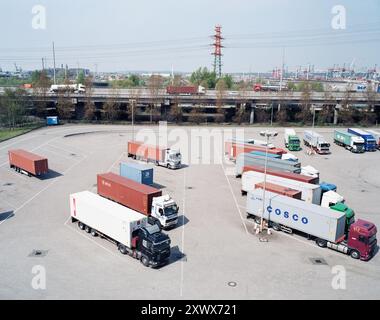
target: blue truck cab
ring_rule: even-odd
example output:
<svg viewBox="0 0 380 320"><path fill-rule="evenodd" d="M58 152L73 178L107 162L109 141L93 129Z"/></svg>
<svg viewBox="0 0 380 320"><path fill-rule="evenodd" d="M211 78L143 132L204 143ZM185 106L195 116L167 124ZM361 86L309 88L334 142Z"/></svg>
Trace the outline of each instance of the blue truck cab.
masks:
<svg viewBox="0 0 380 320"><path fill-rule="evenodd" d="M322 193L329 192L327 191L332 191L336 192L337 190L337 186L333 184L325 182L321 182L323 183L320 183L320 185Z"/></svg>
<svg viewBox="0 0 380 320"><path fill-rule="evenodd" d="M348 131L350 133L360 137L364 139L365 142L364 145L366 151L376 151L377 147L377 144L375 138L369 133L361 129L351 128L349 128Z"/></svg>
<svg viewBox="0 0 380 320"><path fill-rule="evenodd" d="M47 117L46 118L46 123L48 126L52 126L60 124L59 123L59 121L57 116L49 116Z"/></svg>

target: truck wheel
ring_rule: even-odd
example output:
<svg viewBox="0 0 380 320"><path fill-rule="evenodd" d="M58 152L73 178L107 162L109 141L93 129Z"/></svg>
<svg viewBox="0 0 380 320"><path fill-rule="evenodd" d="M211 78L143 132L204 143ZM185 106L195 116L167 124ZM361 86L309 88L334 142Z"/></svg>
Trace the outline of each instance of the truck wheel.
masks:
<svg viewBox="0 0 380 320"><path fill-rule="evenodd" d="M90 233L91 232L91 228L90 227L86 225L84 229L86 233Z"/></svg>
<svg viewBox="0 0 380 320"><path fill-rule="evenodd" d="M124 255L128 253L128 252L125 246L121 244L118 245L118 251L119 249L120 253Z"/></svg>
<svg viewBox="0 0 380 320"><path fill-rule="evenodd" d="M320 238L316 239L316 243L319 247L324 248L327 246L327 241L322 239L318 239Z"/></svg>
<svg viewBox="0 0 380 320"><path fill-rule="evenodd" d="M83 223L79 221L78 222L78 226L80 230L84 230L85 227Z"/></svg>
<svg viewBox="0 0 380 320"><path fill-rule="evenodd" d="M95 237L98 235L95 229L91 229L91 234L94 238Z"/></svg>
<svg viewBox="0 0 380 320"><path fill-rule="evenodd" d="M149 267L149 261L144 255L141 259L141 262L145 267Z"/></svg>
<svg viewBox="0 0 380 320"><path fill-rule="evenodd" d="M359 259L360 257L360 253L356 250L352 250L350 254L350 256L354 259Z"/></svg>
<svg viewBox="0 0 380 320"><path fill-rule="evenodd" d="M281 231L281 226L279 224L275 223L273 223L272 226L273 230L277 231L277 232Z"/></svg>

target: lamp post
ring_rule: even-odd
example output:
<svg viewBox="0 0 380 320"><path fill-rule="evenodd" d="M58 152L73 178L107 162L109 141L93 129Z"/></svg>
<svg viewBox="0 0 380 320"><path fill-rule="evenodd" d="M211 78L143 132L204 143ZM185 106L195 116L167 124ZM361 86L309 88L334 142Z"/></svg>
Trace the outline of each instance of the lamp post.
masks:
<svg viewBox="0 0 380 320"><path fill-rule="evenodd" d="M266 138L266 150L265 157L264 176L263 195L263 202L261 214L260 226L259 230L261 234L262 233L264 228L264 221L265 203L266 189L267 171L268 153L268 149L269 139L272 137L276 137L278 134L278 132L271 131L265 130L267 131L262 131L261 130L260 135Z"/></svg>
<svg viewBox="0 0 380 320"><path fill-rule="evenodd" d="M133 100L130 100L132 111L131 118L132 116L132 141L134 141L134 108L136 100L132 99Z"/></svg>

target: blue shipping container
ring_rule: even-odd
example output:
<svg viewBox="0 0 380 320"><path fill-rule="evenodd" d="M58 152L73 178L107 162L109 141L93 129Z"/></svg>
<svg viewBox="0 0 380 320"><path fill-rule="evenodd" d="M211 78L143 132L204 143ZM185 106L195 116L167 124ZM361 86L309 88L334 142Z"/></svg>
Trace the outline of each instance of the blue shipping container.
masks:
<svg viewBox="0 0 380 320"><path fill-rule="evenodd" d="M258 151L252 151L254 152L250 152L250 154L254 154L253 155L265 157L266 156L266 152ZM281 159L281 155L273 154L269 153L267 154L268 158L279 159Z"/></svg>
<svg viewBox="0 0 380 320"><path fill-rule="evenodd" d="M124 162L120 163L120 176L127 178L142 184L148 185L152 185L153 183L153 168L150 168L146 166L134 163L122 163Z"/></svg>
<svg viewBox="0 0 380 320"><path fill-rule="evenodd" d="M58 125L58 117L56 116L51 116L46 118L47 124L48 125Z"/></svg>

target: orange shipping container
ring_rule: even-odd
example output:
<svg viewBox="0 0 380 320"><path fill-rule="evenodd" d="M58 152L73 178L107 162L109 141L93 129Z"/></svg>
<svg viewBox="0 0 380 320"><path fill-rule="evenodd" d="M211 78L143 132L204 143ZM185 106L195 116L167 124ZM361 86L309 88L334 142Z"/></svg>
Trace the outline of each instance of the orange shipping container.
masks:
<svg viewBox="0 0 380 320"><path fill-rule="evenodd" d="M15 150L8 150L10 168L21 169L35 176L39 176L48 173L48 160L45 158L27 151L19 149Z"/></svg>

